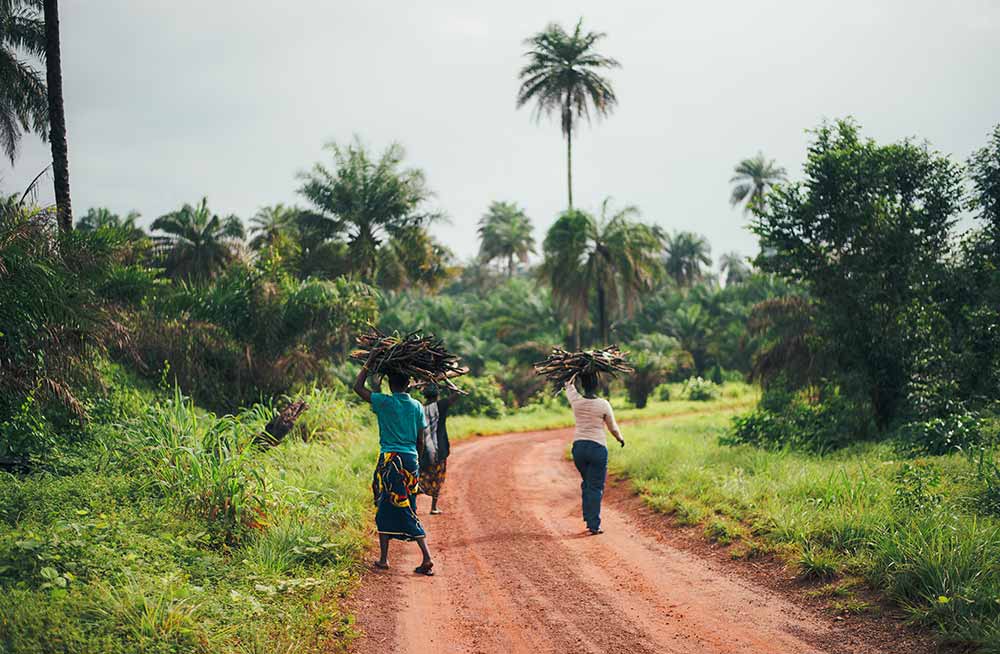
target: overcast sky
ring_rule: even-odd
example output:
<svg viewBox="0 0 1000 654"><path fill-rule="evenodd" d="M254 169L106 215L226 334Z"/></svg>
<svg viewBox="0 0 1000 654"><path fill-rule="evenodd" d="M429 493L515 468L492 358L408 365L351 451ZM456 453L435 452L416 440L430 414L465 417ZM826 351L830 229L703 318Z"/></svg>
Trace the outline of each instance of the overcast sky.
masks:
<svg viewBox="0 0 1000 654"><path fill-rule="evenodd" d="M983 143L1000 119L1000 8L998 0L908 0L608 1L402 2L215 0L64 0L60 3L73 204L78 216L94 205L141 212L145 222L206 194L213 210L249 218L261 205L298 202L296 173L323 158L322 143L359 136L375 148L396 140L406 147L408 164L424 169L439 206L452 222L433 228L438 237L464 258L477 251L476 223L491 200L519 202L535 222L538 241L565 203L565 147L556 120L533 121L531 111L514 109L524 38L555 20L568 26L582 15L587 27L609 33L600 48L624 66L611 74L621 104L608 120L581 129L574 143L575 204L595 210L605 196L640 207L645 221L706 234L716 255L726 251L755 252L755 238L745 230L745 218L728 204L730 170L738 160L761 150L799 176L810 129L826 118L855 115L869 135L883 141L915 136L962 160ZM28 137L15 168L0 167L0 182L7 193L21 190L48 162L47 147Z"/></svg>

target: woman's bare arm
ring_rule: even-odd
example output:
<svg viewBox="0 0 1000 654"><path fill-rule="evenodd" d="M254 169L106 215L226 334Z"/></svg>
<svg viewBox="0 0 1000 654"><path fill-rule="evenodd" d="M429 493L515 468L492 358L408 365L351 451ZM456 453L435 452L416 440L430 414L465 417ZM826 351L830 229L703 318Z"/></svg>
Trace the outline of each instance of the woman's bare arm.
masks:
<svg viewBox="0 0 1000 654"><path fill-rule="evenodd" d="M359 372L354 383L353 388L354 392L367 403L371 403L371 392L366 386L367 377L369 372L369 365L373 357L370 354L369 358L362 367Z"/></svg>

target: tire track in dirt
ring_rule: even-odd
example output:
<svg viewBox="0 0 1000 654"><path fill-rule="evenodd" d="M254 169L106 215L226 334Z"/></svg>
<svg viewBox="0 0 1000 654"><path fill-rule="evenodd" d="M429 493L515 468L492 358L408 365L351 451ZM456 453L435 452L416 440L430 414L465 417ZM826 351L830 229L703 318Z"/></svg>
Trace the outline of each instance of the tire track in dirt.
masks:
<svg viewBox="0 0 1000 654"><path fill-rule="evenodd" d="M579 475L564 455L573 430L567 429L475 439L454 446L449 462L449 475L440 500L444 515L426 516L429 499L422 496L421 514L435 559L436 576L426 579L411 572L420 560L415 545L393 542L390 571L368 573L352 606L363 634L352 649L359 654L391 651L410 654L494 653L545 654L553 652L719 654L887 653L895 651L876 642L859 648L857 638L840 638L842 626L689 552L673 547L652 535L618 507L606 505L602 513L605 535L587 536L580 514Z"/></svg>

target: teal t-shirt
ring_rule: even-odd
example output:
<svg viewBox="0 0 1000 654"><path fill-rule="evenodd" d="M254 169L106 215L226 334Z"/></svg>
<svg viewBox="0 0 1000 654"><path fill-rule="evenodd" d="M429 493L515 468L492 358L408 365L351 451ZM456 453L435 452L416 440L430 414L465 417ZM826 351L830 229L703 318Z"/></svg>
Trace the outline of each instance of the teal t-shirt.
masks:
<svg viewBox="0 0 1000 654"><path fill-rule="evenodd" d="M427 425L422 405L407 393L394 393L390 395L376 392L371 395L371 410L376 414L379 431L380 447L382 452L411 453L416 455L418 436Z"/></svg>

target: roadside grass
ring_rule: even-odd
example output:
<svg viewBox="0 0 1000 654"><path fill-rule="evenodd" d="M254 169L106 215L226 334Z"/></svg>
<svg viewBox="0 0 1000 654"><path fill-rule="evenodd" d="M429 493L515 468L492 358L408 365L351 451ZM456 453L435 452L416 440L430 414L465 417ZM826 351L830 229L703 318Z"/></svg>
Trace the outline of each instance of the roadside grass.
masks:
<svg viewBox="0 0 1000 654"><path fill-rule="evenodd" d="M216 417L175 396L137 404L143 411L114 423L95 425L90 458L72 474L0 475L0 652L335 652L350 640L352 619L340 609L340 601L357 581L369 531L370 500L368 479L377 444L366 412L327 391L314 390L305 395L311 406L301 432L271 450L261 451L251 442L272 412L263 406L234 417Z"/></svg>
<svg viewBox="0 0 1000 654"><path fill-rule="evenodd" d="M484 436L515 432L539 431L573 426L574 422L572 412L562 394L543 402L512 410L498 418L491 418L461 415L448 418L449 435L454 441L474 436ZM720 397L710 402L679 399L668 401L651 400L644 409L638 409L631 405L623 395L614 395L611 401L618 421L646 420L702 411L737 407L746 408L756 400L758 392L754 387L743 383L728 383L720 388ZM671 397L681 398L683 384L669 384Z"/></svg>
<svg viewBox="0 0 1000 654"><path fill-rule="evenodd" d="M987 652L1000 652L1000 519L982 514L978 498L981 494L975 463L959 454L902 461L888 443L865 443L824 457L791 451L767 451L746 446L720 446L717 439L731 426L722 403L718 412L634 425L629 430L629 446L611 456L611 471L625 475L651 507L674 515L680 523L702 525L707 538L732 545L730 552L735 559L776 553L804 578L828 581L823 591L832 596L835 610L859 613L873 608L853 595L849 581L858 578L900 605L915 622L934 628L945 640L972 644Z"/></svg>

